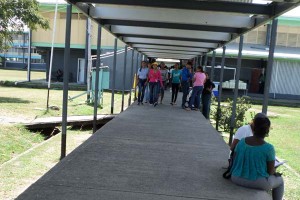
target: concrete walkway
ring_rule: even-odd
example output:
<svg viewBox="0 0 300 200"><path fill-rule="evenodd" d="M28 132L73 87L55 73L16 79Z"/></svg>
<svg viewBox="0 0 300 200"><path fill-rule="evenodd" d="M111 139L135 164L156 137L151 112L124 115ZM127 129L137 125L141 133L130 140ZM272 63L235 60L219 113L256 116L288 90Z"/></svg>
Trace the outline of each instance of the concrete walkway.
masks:
<svg viewBox="0 0 300 200"><path fill-rule="evenodd" d="M205 199L214 200L219 199L256 200L272 199L266 192L239 187L222 178L223 167L227 165L228 147L220 136L200 112L183 110L176 106L170 106L168 93L164 104L155 107L147 105L139 106L135 104L109 122L88 140L69 155L16 199L21 200L32 200L36 199L51 200L88 200L92 199L115 200L178 200Z"/></svg>

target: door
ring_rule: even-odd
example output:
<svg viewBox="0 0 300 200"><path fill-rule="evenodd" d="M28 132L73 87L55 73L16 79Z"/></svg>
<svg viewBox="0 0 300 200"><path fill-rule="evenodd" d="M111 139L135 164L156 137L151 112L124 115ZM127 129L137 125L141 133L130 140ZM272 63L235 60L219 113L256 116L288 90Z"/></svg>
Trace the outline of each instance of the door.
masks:
<svg viewBox="0 0 300 200"><path fill-rule="evenodd" d="M77 83L84 83L85 79L84 81L85 75L85 59L81 58L78 59L78 63L77 78Z"/></svg>

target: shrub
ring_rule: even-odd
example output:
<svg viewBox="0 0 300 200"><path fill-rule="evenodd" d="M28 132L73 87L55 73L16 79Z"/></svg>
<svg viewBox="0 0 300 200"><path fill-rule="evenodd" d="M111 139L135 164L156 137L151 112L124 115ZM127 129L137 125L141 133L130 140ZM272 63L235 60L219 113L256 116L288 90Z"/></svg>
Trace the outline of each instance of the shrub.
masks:
<svg viewBox="0 0 300 200"><path fill-rule="evenodd" d="M222 128L224 132L230 132L231 116L232 114L233 100L228 98L223 104L221 104L220 108L219 127L221 130ZM245 115L246 111L250 109L251 107L250 101L249 101L248 97L239 97L238 99L237 97L236 112L236 122L234 126L234 132L236 131L238 127L244 125ZM211 113L212 117L216 122L217 120L218 115L217 110L217 105L212 111Z"/></svg>

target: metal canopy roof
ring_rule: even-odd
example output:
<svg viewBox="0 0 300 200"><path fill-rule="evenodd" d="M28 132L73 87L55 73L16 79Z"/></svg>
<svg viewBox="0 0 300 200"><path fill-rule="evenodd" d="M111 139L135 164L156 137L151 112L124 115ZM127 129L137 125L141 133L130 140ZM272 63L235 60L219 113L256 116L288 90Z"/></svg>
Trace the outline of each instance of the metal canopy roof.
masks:
<svg viewBox="0 0 300 200"><path fill-rule="evenodd" d="M92 18L103 26L107 30L133 48L149 57L157 57L179 59L190 59L213 50L226 44L243 34L292 9L296 7L300 4L300 0L284 0L268 1L270 4L255 4L250 0L216 0L212 1L182 0L81 0L77 1L73 0L68 0L68 2L76 6L84 13Z"/></svg>

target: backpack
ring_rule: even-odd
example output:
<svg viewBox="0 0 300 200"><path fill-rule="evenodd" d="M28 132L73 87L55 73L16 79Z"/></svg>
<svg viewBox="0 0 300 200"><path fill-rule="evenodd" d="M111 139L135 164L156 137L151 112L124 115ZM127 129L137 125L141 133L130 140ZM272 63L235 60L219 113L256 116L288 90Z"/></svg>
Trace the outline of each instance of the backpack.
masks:
<svg viewBox="0 0 300 200"><path fill-rule="evenodd" d="M232 178L231 177L231 170L233 165L234 159L234 148L230 154L230 158L228 160L229 164L227 169L223 174L223 178L228 179Z"/></svg>

